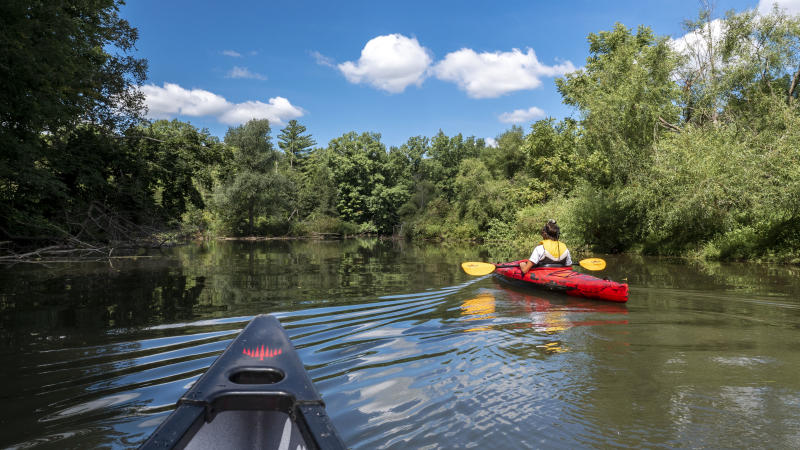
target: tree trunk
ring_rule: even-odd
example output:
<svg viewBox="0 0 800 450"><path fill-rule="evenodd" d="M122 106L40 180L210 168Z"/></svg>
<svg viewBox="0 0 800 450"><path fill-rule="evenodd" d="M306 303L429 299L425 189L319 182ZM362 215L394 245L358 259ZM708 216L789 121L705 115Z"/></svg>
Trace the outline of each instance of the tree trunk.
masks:
<svg viewBox="0 0 800 450"><path fill-rule="evenodd" d="M787 105L791 106L794 92L800 80L800 67L798 67L798 69L795 73L793 77L792 82L788 91L787 96Z"/></svg>
<svg viewBox="0 0 800 450"><path fill-rule="evenodd" d="M251 236L253 235L254 225L254 206L251 204L248 210L249 216L249 235Z"/></svg>

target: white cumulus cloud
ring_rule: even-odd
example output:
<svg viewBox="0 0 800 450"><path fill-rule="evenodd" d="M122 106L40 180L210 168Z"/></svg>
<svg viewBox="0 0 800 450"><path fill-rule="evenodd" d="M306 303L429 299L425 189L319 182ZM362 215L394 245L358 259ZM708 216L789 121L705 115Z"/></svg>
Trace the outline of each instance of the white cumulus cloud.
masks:
<svg viewBox="0 0 800 450"><path fill-rule="evenodd" d="M498 143L496 139L489 137L488 137L484 139L484 140L487 146L491 148L496 148L498 147Z"/></svg>
<svg viewBox="0 0 800 450"><path fill-rule="evenodd" d="M777 4L779 8L783 10L788 14L792 15L800 13L800 0L760 0L757 9L759 13L764 14L769 14L772 10L774 4Z"/></svg>
<svg viewBox="0 0 800 450"><path fill-rule="evenodd" d="M478 53L471 49L465 48L448 54L445 58L434 66L433 71L436 77L442 80L454 82L472 98L494 98L512 92L520 90L534 89L542 84L541 78L562 75L576 70L575 66L569 61L553 66L548 66L539 62L533 50L529 48L524 53L518 49L514 49L510 52L491 52Z"/></svg>
<svg viewBox="0 0 800 450"><path fill-rule="evenodd" d="M244 67L234 66L225 77L232 78L241 78L248 79L265 80L268 78L261 74L250 71L248 68Z"/></svg>
<svg viewBox="0 0 800 450"><path fill-rule="evenodd" d="M232 103L221 96L202 89L186 89L176 84L170 83L164 83L163 87L150 84L142 86L141 90L145 96L145 102L148 109L148 117L154 119L164 119L173 118L179 115L198 117L205 116L214 117L223 124L236 125L244 123L251 119L267 119L273 124L283 125L290 120L304 115L303 109L291 104L288 99L281 97L270 98L266 104L260 101L251 101L240 103Z"/></svg>
<svg viewBox="0 0 800 450"><path fill-rule="evenodd" d="M221 52L223 53L222 54L226 56L235 57L237 58L242 56L239 52L232 50L225 50Z"/></svg>
<svg viewBox="0 0 800 450"><path fill-rule="evenodd" d="M724 29L724 24L722 19L715 19L709 23L705 24L698 30L690 32L679 38L670 40L669 42L672 48L679 53L695 57L707 58L707 39L709 35L716 47L720 43Z"/></svg>
<svg viewBox="0 0 800 450"><path fill-rule="evenodd" d="M499 118L501 122L514 124L523 123L546 116L543 110L535 106L527 109L518 109L511 112L507 112L500 115Z"/></svg>
<svg viewBox="0 0 800 450"><path fill-rule="evenodd" d="M150 84L142 86L141 90L145 94L148 114L151 118L169 118L179 114L191 116L212 116L220 114L230 108L229 104L225 98L205 90L197 89L187 90L176 84L170 83L164 83L163 88Z"/></svg>
<svg viewBox="0 0 800 450"><path fill-rule="evenodd" d="M409 38L400 34L392 34L375 37L366 43L357 62L347 61L336 66L351 83L367 83L379 89L392 93L399 93L412 84L419 86L426 78L428 69L432 61L429 51L425 48L414 38Z"/></svg>
<svg viewBox="0 0 800 450"><path fill-rule="evenodd" d="M267 119L272 123L284 125L288 119L291 119L303 116L303 110L293 105L285 97L276 97L270 98L268 104L258 101L249 101L233 105L230 109L223 113L219 118L220 122L230 125L242 124L253 118L260 119Z"/></svg>

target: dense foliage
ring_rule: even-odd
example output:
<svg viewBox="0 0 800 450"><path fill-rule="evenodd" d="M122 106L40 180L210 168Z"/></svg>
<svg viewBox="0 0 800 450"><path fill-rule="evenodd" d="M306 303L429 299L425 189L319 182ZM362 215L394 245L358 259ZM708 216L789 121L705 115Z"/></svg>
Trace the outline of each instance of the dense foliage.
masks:
<svg viewBox="0 0 800 450"><path fill-rule="evenodd" d="M730 14L716 22L707 11L686 24L688 37L680 42L657 36L645 25L633 30L621 25L588 35L589 55L583 68L555 81L565 103L575 108L576 118L538 120L527 129L515 126L496 138L497 145L461 135L412 136L404 145L387 147L376 132L348 132L319 147L306 127L294 120L278 131L273 145L271 123L258 119L230 129L222 141L182 121L142 121L141 97L134 88L144 80L145 61L130 57L137 31L116 15L120 0L93 2L75 0L53 3L5 2L0 8L2 26L0 138L3 150L0 173L0 233L16 242L65 235L104 240L117 238L113 221L219 235L393 234L415 239L484 239L532 245L547 217L559 220L565 241L577 249L611 252L631 251L712 258L755 258L796 261L800 246L800 120L797 98L800 81L800 19L779 12Z"/></svg>
<svg viewBox="0 0 800 450"><path fill-rule="evenodd" d="M128 128L139 120L143 97L133 87L145 79L146 61L129 56L137 38L137 31L117 15L120 2L116 0L40 2L9 0L0 4L0 150L0 229L5 236L21 239L33 239L60 234L74 222L82 222L94 202L120 202L124 204L136 204L139 200L130 189L146 163L118 139L108 139L109 134Z"/></svg>

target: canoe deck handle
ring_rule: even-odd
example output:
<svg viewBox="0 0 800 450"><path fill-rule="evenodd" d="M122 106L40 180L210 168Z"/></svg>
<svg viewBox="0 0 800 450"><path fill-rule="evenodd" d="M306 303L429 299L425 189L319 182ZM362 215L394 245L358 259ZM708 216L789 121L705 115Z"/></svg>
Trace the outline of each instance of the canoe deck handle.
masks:
<svg viewBox="0 0 800 450"><path fill-rule="evenodd" d="M229 380L233 383L240 384L274 384L280 382L285 378L285 374L280 370L273 368L247 368L235 371L229 376Z"/></svg>

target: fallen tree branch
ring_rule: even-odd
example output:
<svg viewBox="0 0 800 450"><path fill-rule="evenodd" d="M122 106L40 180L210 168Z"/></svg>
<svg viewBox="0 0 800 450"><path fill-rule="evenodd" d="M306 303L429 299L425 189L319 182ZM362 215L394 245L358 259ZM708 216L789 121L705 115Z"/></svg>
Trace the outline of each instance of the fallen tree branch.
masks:
<svg viewBox="0 0 800 450"><path fill-rule="evenodd" d="M47 229L41 230L51 236L38 236L34 238L13 235L0 227L0 231L12 240L0 241L0 263L19 262L41 262L48 261L61 262L65 259L86 258L92 260L97 258L108 260L130 250L148 248L160 248L173 245L180 238L174 234L152 226L135 223L123 213L109 208L101 202L90 202L85 212L77 216L66 216L60 226L52 222L47 224Z"/></svg>

